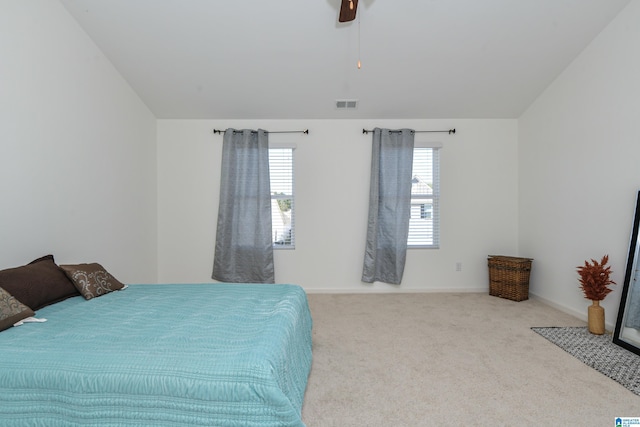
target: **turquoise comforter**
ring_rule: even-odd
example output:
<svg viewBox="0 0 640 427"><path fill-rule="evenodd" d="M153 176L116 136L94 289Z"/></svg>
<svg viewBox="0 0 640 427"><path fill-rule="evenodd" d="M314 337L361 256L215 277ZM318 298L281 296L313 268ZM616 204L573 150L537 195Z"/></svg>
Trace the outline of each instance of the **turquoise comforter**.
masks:
<svg viewBox="0 0 640 427"><path fill-rule="evenodd" d="M46 318L48 322L27 324L0 332L0 422L13 426L200 426L256 426L267 427L302 426L301 407L311 365L311 319L305 292L299 286L285 285L190 284L186 285L136 285L88 301L78 296L37 311L37 317Z"/></svg>

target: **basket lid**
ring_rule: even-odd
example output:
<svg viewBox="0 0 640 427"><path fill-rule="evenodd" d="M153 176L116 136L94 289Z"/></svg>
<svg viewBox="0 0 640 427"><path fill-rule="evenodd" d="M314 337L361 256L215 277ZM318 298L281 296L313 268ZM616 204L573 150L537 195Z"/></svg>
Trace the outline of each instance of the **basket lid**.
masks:
<svg viewBox="0 0 640 427"><path fill-rule="evenodd" d="M533 258L515 257L511 256L497 255L489 255L489 259L492 260L501 260L513 262L529 262L533 261Z"/></svg>

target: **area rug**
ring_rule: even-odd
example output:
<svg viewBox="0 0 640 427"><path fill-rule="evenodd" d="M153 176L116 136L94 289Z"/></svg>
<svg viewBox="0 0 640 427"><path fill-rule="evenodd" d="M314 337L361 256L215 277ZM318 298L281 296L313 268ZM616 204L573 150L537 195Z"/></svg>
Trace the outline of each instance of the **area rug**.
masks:
<svg viewBox="0 0 640 427"><path fill-rule="evenodd" d="M619 383L640 397L640 356L633 353L613 343L610 334L595 335L588 332L587 327L533 327L531 329L561 348L587 365Z"/></svg>

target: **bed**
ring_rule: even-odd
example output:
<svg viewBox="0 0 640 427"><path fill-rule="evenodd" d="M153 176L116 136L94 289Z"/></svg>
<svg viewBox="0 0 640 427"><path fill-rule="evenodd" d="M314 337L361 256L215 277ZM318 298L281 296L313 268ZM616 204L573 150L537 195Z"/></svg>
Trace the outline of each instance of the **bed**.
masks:
<svg viewBox="0 0 640 427"><path fill-rule="evenodd" d="M311 364L311 318L304 289L294 285L207 284L177 284L173 285L135 285L88 300L77 295L36 310L36 317L48 319L43 323L29 323L0 332L0 420L11 426L199 426L254 426L259 427L305 426L300 418L303 399Z"/></svg>

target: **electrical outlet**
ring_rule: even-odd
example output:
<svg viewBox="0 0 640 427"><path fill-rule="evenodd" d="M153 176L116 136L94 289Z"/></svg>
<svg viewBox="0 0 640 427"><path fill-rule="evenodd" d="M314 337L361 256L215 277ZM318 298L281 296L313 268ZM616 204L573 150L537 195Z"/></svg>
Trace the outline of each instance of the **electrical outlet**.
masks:
<svg viewBox="0 0 640 427"><path fill-rule="evenodd" d="M462 262L458 261L457 263L456 261L456 267L455 265L456 272L461 272L462 270Z"/></svg>

